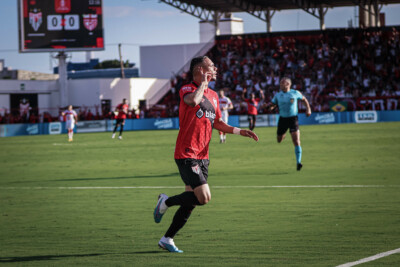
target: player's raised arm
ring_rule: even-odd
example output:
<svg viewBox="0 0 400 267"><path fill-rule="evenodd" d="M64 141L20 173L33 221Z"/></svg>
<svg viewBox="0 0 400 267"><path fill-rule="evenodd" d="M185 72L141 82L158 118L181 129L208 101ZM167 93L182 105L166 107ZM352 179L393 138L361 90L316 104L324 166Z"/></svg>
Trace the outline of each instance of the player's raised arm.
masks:
<svg viewBox="0 0 400 267"><path fill-rule="evenodd" d="M211 80L213 75L211 72L207 71L200 65L195 68L194 68L193 72L194 80L200 79L201 81L200 86L192 93L187 94L183 99L186 104L192 107L196 106L200 103L202 99L204 94L204 90L208 88L208 84L210 80Z"/></svg>
<svg viewBox="0 0 400 267"><path fill-rule="evenodd" d="M214 123L214 128L222 132L240 135L242 136L251 138L257 141L259 140L258 136L253 132L249 130L242 129L230 126L223 122L221 118L220 120L216 120Z"/></svg>

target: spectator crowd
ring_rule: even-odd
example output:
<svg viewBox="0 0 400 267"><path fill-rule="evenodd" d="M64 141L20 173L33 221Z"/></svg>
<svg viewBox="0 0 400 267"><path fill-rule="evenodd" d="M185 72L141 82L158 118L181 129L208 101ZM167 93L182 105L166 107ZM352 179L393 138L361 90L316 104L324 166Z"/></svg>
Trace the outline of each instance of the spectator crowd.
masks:
<svg viewBox="0 0 400 267"><path fill-rule="evenodd" d="M278 91L281 77L289 77L292 81L292 88L300 91L309 99L313 112L324 112L331 111L331 103L345 103L346 110L393 109L400 109L400 39L399 28L374 28L370 29L345 29L277 34L260 34L220 37L207 55L215 64L218 69L218 79L209 85L214 91L223 90L232 101L235 108L229 113L238 115L247 113L247 106L243 101L241 96L244 91L247 98L253 93L258 97L265 95L264 102L269 102ZM185 72L171 78L171 90L155 105L149 109L133 110L129 111L128 118L143 118L176 117L179 111L179 90L186 83L190 82L190 73ZM42 112L32 109L24 112L0 110L0 123L28 123L62 121L62 116L53 117L48 111ZM91 108L85 107L74 107L77 111L79 120L113 119L113 112L101 110L97 105ZM261 104L259 113L270 113ZM299 112L305 111L305 107L300 105Z"/></svg>

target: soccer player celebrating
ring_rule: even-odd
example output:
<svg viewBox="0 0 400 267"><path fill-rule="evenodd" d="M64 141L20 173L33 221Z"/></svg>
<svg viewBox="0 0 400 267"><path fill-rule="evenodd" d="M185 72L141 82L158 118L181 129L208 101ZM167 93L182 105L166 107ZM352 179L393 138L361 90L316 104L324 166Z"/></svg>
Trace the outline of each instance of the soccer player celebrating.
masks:
<svg viewBox="0 0 400 267"><path fill-rule="evenodd" d="M308 101L298 90L290 89L291 85L291 81L290 78L285 77L281 79L280 86L281 91L274 95L273 99L271 101L267 106L269 106L270 110L274 109L278 106L280 115L278 123L277 136L277 142L280 143L285 137L286 131L290 129L292 140L295 147L295 151L297 166L297 170L300 171L303 165L301 164L302 150L300 143L300 134L298 122L298 106L297 101L300 100L304 102L306 106L306 115L307 117L311 115L311 109Z"/></svg>
<svg viewBox="0 0 400 267"><path fill-rule="evenodd" d="M124 98L122 103L117 106L115 110L115 111L117 114L116 123L115 127L113 131L112 137L113 139L115 138L115 134L117 130L118 126L120 126L120 130L118 139L122 140L122 134L125 122L125 120L127 116L129 107L127 103L127 100Z"/></svg>
<svg viewBox="0 0 400 267"><path fill-rule="evenodd" d="M72 105L69 105L67 109L63 113L62 111L62 116L65 116L66 118L66 127L68 131L68 141L71 142L73 141L73 130L75 126L75 122L77 121L77 114L73 109Z"/></svg>
<svg viewBox="0 0 400 267"><path fill-rule="evenodd" d="M209 144L212 134L212 129L214 128L225 133L232 133L251 138L258 142L258 136L251 131L237 128L228 125L222 121L217 94L208 87L209 82L216 79L217 69L209 58L205 56L192 58L190 66L193 80L190 84L184 85L179 91L181 102L180 100L179 117L180 127L177 139L174 157L182 179L185 185L185 192L174 196L169 197L161 193L153 214L155 222L158 224L169 207L176 206L180 206L176 212L169 228L158 244L162 248L172 252L183 253L175 245L173 239L176 233L184 226L196 205L202 205L206 204L210 201L211 197L210 189L207 183L209 160Z"/></svg>
<svg viewBox="0 0 400 267"><path fill-rule="evenodd" d="M247 89L244 89L242 95L242 100L246 102L248 106L248 114L249 128L251 131L255 128L256 118L256 117L258 113L258 108L260 101L264 100L264 94L262 90L260 90L260 94L261 98L257 98L255 97L255 93L252 92L249 99L245 98L245 94L247 91Z"/></svg>
<svg viewBox="0 0 400 267"><path fill-rule="evenodd" d="M233 105L229 97L226 97L224 94L224 90L221 89L219 92L219 101L221 113L221 117L223 122L228 123L228 119L229 115L228 110L229 110L233 109ZM220 137L220 143L225 143L226 141L226 134L220 131L219 133Z"/></svg>

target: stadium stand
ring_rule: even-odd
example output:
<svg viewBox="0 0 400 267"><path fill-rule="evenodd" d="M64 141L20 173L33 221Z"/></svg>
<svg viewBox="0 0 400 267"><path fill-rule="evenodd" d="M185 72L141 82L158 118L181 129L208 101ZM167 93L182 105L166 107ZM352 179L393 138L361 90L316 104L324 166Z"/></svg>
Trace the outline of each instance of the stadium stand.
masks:
<svg viewBox="0 0 400 267"><path fill-rule="evenodd" d="M214 90L223 89L232 100L235 108L232 114L245 114L245 107L241 102L241 93L245 87L248 93L264 90L267 102L279 89L279 79L285 75L291 78L295 89L299 90L309 98L314 111L330 111L330 102L344 102L347 106L347 110L376 110L399 109L397 102L385 103L385 97L397 97L400 101L400 54L399 27L387 27L385 28L355 29L343 29L319 31L260 34L255 34L236 36L224 36L218 37L216 44L207 54L217 65L219 74L219 78L213 86ZM169 116L177 116L179 99L178 92L183 83L188 82L188 73L183 73L171 78L171 89L159 103L150 110L149 116L158 116L163 113ZM368 99L376 99L378 104L373 101L361 101ZM260 113L268 113L265 109ZM299 107L302 112L305 107ZM162 111L164 107L168 111Z"/></svg>

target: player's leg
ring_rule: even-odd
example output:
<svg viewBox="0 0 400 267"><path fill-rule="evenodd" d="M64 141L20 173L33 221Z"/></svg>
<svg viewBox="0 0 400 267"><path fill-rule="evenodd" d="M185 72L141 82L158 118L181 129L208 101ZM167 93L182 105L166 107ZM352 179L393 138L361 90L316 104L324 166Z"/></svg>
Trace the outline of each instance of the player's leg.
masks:
<svg viewBox="0 0 400 267"><path fill-rule="evenodd" d="M177 232L185 225L189 218L193 210L196 206L194 205L192 206L180 206L180 207L176 212L173 218L173 220L170 226L165 234L161 239L159 242L159 246L163 248L167 249L168 245L172 246L171 249L176 250L172 248L174 247L178 250L175 245L173 241L173 239ZM185 186L185 191L187 192L191 192L194 190L189 186ZM180 251L175 251L178 252Z"/></svg>
<svg viewBox="0 0 400 267"><path fill-rule="evenodd" d="M253 121L252 117L253 116L249 114L248 117L249 125L249 129L252 130Z"/></svg>
<svg viewBox="0 0 400 267"><path fill-rule="evenodd" d="M249 129L253 131L255 127L256 121L256 115L252 115L253 118L252 123L252 127L253 128Z"/></svg>
<svg viewBox="0 0 400 267"><path fill-rule="evenodd" d="M70 140L73 141L74 127L75 126L74 123L71 123L70 130Z"/></svg>
<svg viewBox="0 0 400 267"><path fill-rule="evenodd" d="M284 140L286 133L287 129L288 129L287 125L286 120L285 118L280 117L278 122L277 133L277 142L280 143Z"/></svg>
<svg viewBox="0 0 400 267"><path fill-rule="evenodd" d="M119 124L119 120L117 119L115 123L115 125L112 136L113 140L115 138L115 134L118 128Z"/></svg>
<svg viewBox="0 0 400 267"><path fill-rule="evenodd" d="M297 170L300 171L302 167L303 166L301 162L302 154L302 150L300 140L300 134L297 117L294 117L291 122L290 129L292 139L295 149L296 162L297 166Z"/></svg>
<svg viewBox="0 0 400 267"><path fill-rule="evenodd" d="M122 135L124 127L125 121L126 120L122 120L120 127L119 138L120 139L122 139Z"/></svg>
<svg viewBox="0 0 400 267"><path fill-rule="evenodd" d="M211 198L211 194L207 183L208 171L208 160L201 161L199 160L186 159L184 160L176 160L182 179L186 185L185 190L182 194L176 195L168 198L166 195L161 196L164 200L158 202L154 215L155 221L158 222L161 220L162 216L168 208L176 205L180 205L180 207L176 212L172 222L164 237L159 242L159 246L171 252L182 252L177 248L173 242L173 238L178 231L185 225L193 210L196 205L205 205Z"/></svg>

